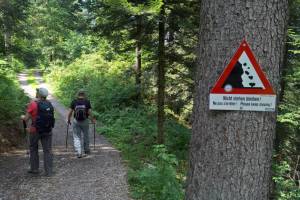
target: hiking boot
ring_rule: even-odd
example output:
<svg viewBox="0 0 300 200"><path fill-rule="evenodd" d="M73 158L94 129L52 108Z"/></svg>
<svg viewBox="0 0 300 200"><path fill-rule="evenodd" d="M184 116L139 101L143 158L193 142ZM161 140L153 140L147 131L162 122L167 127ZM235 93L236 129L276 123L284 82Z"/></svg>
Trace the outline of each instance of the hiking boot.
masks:
<svg viewBox="0 0 300 200"><path fill-rule="evenodd" d="M82 158L82 154L77 154L77 158Z"/></svg>
<svg viewBox="0 0 300 200"><path fill-rule="evenodd" d="M44 175L46 177L52 177L53 176L53 172L45 172Z"/></svg>
<svg viewBox="0 0 300 200"><path fill-rule="evenodd" d="M39 174L39 171L37 170L28 170L27 173L35 175Z"/></svg>
<svg viewBox="0 0 300 200"><path fill-rule="evenodd" d="M90 151L86 151L84 152L86 155L90 155L92 153Z"/></svg>

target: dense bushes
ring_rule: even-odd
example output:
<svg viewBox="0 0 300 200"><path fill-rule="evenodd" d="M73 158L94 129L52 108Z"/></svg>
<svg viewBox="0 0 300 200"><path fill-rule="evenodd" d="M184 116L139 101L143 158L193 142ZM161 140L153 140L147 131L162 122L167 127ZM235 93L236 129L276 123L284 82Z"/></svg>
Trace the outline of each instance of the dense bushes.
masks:
<svg viewBox="0 0 300 200"><path fill-rule="evenodd" d="M129 105L135 94L135 88L133 78L126 76L126 72L127 66L125 62L117 61L111 62L105 61L99 53L93 53L95 54L84 55L79 59L67 66L67 68L54 67L48 77L49 81L53 84L57 96L62 100L64 104L68 104L79 89L84 89L89 93L89 98L93 100L95 109L96 107L98 111L103 111L110 107L125 105Z"/></svg>
<svg viewBox="0 0 300 200"><path fill-rule="evenodd" d="M295 200L300 198L300 189L298 185L297 187L297 183L296 179L299 179L299 175L297 172L297 170L293 169L287 161L282 161L282 162L274 164L273 169L274 174L273 179L275 183L276 186L274 195L276 200ZM298 157L298 161L299 163L299 159Z"/></svg>
<svg viewBox="0 0 300 200"><path fill-rule="evenodd" d="M180 183L176 176L176 166L178 166L178 162L176 157L172 154L169 154L164 145L154 145L152 155L153 161L150 163L145 163L143 169L129 172L129 182L132 183L134 189L133 195L136 199L153 200L153 199L160 200L179 200L183 199L183 188Z"/></svg>
<svg viewBox="0 0 300 200"><path fill-rule="evenodd" d="M0 71L0 108L1 112L0 113L0 119L1 125L13 124L17 120L18 120L21 113L24 112L25 106L28 99L26 98L24 94L21 90L16 82L16 79L15 74L12 70L8 70L8 63L3 62L1 62L6 64L2 65L1 64Z"/></svg>
<svg viewBox="0 0 300 200"><path fill-rule="evenodd" d="M26 103L28 102L28 98L24 94L22 90L19 87L16 81L16 77L15 72L10 69L14 68L16 70L21 68L21 64L15 60L12 62L6 62L0 59L0 152L6 151L10 149L14 146L20 145L23 136L19 135L20 131L18 127L20 116L24 112Z"/></svg>

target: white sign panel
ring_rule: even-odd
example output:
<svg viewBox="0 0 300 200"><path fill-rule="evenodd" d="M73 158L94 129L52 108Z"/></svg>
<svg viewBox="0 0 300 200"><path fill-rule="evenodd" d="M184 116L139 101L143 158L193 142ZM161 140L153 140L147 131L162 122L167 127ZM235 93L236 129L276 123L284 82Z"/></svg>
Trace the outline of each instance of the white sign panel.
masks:
<svg viewBox="0 0 300 200"><path fill-rule="evenodd" d="M236 110L255 111L275 111L276 101L276 95L267 95L237 94L210 94L210 100L209 109L214 110Z"/></svg>

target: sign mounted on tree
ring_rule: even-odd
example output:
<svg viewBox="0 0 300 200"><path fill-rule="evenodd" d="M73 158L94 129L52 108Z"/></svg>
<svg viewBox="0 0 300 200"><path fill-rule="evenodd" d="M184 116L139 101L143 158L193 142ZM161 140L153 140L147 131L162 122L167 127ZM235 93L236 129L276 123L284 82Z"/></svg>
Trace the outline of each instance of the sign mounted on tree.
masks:
<svg viewBox="0 0 300 200"><path fill-rule="evenodd" d="M210 93L210 99L209 106L210 110L237 110L260 111L275 111L276 96L269 82L261 69L252 52L249 46L245 40L244 40L234 55L230 62L221 75L217 82L213 88Z"/></svg>

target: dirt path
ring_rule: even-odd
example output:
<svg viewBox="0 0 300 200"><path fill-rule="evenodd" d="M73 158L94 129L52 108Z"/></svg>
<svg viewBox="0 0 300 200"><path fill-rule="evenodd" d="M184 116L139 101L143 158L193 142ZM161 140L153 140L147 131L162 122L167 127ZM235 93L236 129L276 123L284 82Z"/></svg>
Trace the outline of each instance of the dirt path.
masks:
<svg viewBox="0 0 300 200"><path fill-rule="evenodd" d="M122 163L120 153L109 144L102 135L96 135L96 149L93 148L93 135L91 131L91 147L92 153L90 156L80 159L76 158L73 151L72 132L69 133L69 147L67 151L65 148L66 126L66 108L60 104L50 95L50 100L53 104L56 110L56 125L53 131L54 172L54 176L48 178L41 175L33 176L26 174L29 166L29 159L25 149L21 149L16 151L0 155L0 200L129 200L128 193L128 186L126 180L126 170ZM19 75L19 79L23 88L29 96L33 97L35 91L27 85L25 73ZM43 165L42 152L40 152L40 169L43 170ZM42 86L47 87L39 76L37 76Z"/></svg>

